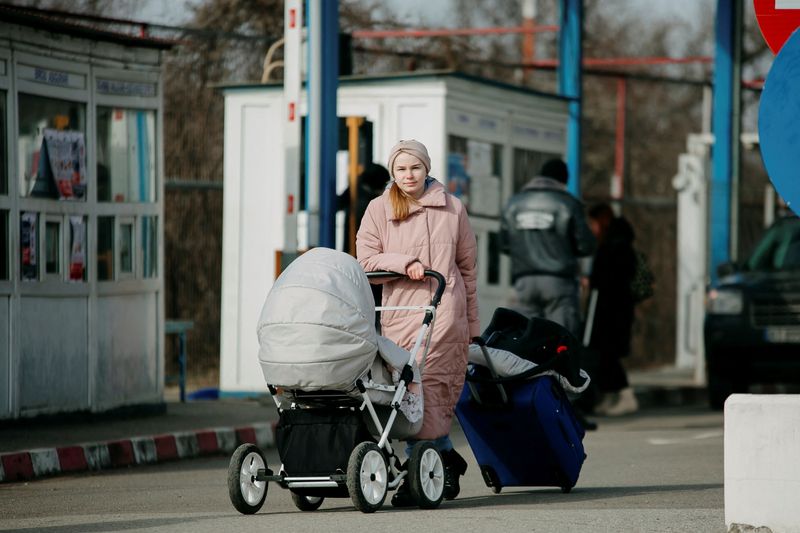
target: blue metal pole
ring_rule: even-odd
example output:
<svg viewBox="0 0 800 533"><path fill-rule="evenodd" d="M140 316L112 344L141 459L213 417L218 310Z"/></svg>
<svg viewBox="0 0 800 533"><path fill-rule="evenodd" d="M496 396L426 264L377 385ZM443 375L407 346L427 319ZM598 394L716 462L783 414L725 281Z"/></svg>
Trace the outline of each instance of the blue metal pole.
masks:
<svg viewBox="0 0 800 533"><path fill-rule="evenodd" d="M184 330L178 333L179 343L179 380L180 402L184 403L186 399L185 389L186 387L186 334Z"/></svg>
<svg viewBox="0 0 800 533"><path fill-rule="evenodd" d="M732 213L732 186L738 165L739 99L739 47L737 26L741 29L742 17L742 0L718 0L716 16L716 46L714 68L714 91L712 117L712 130L714 137L712 156L712 174L710 184L710 259L708 263L710 279L716 280L716 266L730 260Z"/></svg>
<svg viewBox="0 0 800 533"><path fill-rule="evenodd" d="M561 0L559 48L559 68L558 72L559 94L566 97L570 98L569 109L569 117L567 131L567 156L566 161L569 171L568 190L576 196L580 196L581 146L582 86L582 49L583 27L583 0Z"/></svg>
<svg viewBox="0 0 800 533"><path fill-rule="evenodd" d="M322 30L321 47L321 75L322 93L321 102L320 191L320 245L324 247L335 248L336 178L336 154L338 150L338 131L337 98L339 63L339 39L338 0L321 0Z"/></svg>

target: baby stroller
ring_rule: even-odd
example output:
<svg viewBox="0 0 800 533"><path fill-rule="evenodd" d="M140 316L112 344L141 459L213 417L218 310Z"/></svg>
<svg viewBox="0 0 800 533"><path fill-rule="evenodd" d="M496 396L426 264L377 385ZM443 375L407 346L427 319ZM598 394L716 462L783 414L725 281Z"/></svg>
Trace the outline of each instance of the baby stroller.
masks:
<svg viewBox="0 0 800 533"><path fill-rule="evenodd" d="M507 486L556 486L568 493L577 481L585 456L582 440L585 432L573 412L569 397L576 398L588 387L591 378L579 367L581 345L566 329L551 321L537 318L530 319L510 309L498 308L485 332L474 340L470 347L466 385L456 407L456 414L478 463L486 485L497 493Z"/></svg>
<svg viewBox="0 0 800 533"><path fill-rule="evenodd" d="M317 247L297 258L277 279L264 304L258 326L259 359L267 386L278 408L280 418L276 430L276 444L282 464L275 471L269 469L263 453L255 444L242 444L231 457L228 473L229 496L235 508L245 515L257 512L265 501L269 481L291 491L296 508L306 512L318 509L326 497L350 497L357 510L370 514L381 507L389 490L396 490L407 476L411 494L421 509L438 508L443 496L444 468L440 454L431 442L417 442L404 470L389 439L406 439L416 434L422 426L422 394L421 379L437 308L445 287L445 279L438 272L426 271L425 275L438 283L429 305L377 308L382 310L419 312L424 315L412 351L405 350L375 332L375 305L367 277L400 277L396 272L365 273L355 259L344 253Z"/></svg>

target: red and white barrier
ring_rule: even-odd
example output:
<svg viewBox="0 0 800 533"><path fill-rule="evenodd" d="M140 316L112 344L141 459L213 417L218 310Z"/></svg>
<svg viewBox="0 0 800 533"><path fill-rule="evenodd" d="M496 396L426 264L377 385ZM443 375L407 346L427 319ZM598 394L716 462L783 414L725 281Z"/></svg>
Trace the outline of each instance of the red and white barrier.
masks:
<svg viewBox="0 0 800 533"><path fill-rule="evenodd" d="M248 427L207 429L151 436L135 437L126 439L53 448L34 449L0 454L0 482L16 482L74 472L141 465L203 456L232 453L242 443L254 443L264 448L274 445L274 424L254 424Z"/></svg>

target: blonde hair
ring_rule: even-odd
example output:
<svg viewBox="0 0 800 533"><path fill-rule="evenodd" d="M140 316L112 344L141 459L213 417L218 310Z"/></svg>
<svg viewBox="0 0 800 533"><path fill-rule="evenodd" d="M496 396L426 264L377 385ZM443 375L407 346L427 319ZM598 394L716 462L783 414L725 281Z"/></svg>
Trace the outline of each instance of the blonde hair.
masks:
<svg viewBox="0 0 800 533"><path fill-rule="evenodd" d="M392 207L393 215L396 220L404 220L408 217L412 203L415 204L419 204L418 200L410 196L400 189L396 182L393 182L389 192L389 196Z"/></svg>

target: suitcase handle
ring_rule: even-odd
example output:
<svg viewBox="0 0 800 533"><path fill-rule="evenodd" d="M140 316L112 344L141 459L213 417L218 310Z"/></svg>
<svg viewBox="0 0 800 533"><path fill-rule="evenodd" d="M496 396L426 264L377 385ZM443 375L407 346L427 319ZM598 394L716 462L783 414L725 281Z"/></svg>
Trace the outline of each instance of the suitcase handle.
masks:
<svg viewBox="0 0 800 533"><path fill-rule="evenodd" d="M473 338L471 341L479 346L486 362L491 376L496 383L503 405L508 404L508 397L502 384L499 382L499 378L486 348L486 342L482 337L478 336ZM475 386L468 379L467 383L473 395L480 404L481 402Z"/></svg>

